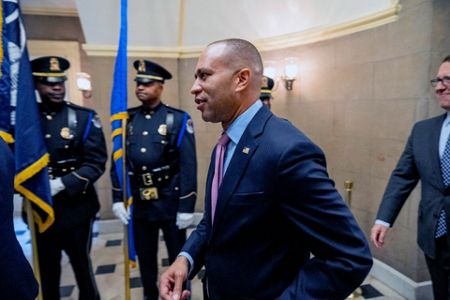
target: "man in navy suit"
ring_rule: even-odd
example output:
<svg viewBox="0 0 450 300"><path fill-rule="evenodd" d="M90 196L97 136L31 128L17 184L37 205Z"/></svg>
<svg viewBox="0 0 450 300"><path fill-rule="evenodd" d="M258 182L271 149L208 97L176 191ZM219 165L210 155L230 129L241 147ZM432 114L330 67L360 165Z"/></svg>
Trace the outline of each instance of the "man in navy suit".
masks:
<svg viewBox="0 0 450 300"><path fill-rule="evenodd" d="M231 140L227 146L224 163L224 175L218 193L216 209L212 211L211 193L214 170L214 154L209 170L206 186L205 216L184 246L181 253L160 279L160 297L165 300L185 299L190 292L181 289L183 281L194 276L205 265L204 288L205 299L217 300L261 299L343 299L361 283L369 271L372 264L372 258L365 238L354 218L335 188L333 182L327 175L324 153L289 122L275 116L259 100L260 86L263 69L260 53L251 43L237 38L213 42L203 51L196 66L195 81L191 90L203 118L207 122L221 123L224 131Z"/></svg>
<svg viewBox="0 0 450 300"><path fill-rule="evenodd" d="M436 117L421 121L415 124L399 161L391 176L378 211L376 223L373 227L371 233L371 240L377 248L383 248L387 231L394 223L403 205L419 181L421 181L421 198L418 214L418 244L424 253L433 285L433 292L436 300L445 300L450 299L450 236L448 232L450 228L449 224L450 210L450 165L442 162L450 160L450 143L447 142L450 132L450 55L443 60L436 78L430 81L434 88L439 104L448 113Z"/></svg>
<svg viewBox="0 0 450 300"><path fill-rule="evenodd" d="M0 227L0 299L31 300L35 299L38 293L38 286L30 266L24 255L15 235L13 221L14 176L15 172L14 159L13 155L5 141L3 139L0 131Z"/></svg>

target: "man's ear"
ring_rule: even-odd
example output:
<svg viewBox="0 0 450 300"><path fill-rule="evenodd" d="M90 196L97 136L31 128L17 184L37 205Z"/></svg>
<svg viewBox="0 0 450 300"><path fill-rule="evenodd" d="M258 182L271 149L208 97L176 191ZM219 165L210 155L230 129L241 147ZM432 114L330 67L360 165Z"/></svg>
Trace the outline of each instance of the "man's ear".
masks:
<svg viewBox="0 0 450 300"><path fill-rule="evenodd" d="M250 83L251 71L249 68L242 68L238 73L236 79L237 84L236 87L236 92L239 92L247 88Z"/></svg>

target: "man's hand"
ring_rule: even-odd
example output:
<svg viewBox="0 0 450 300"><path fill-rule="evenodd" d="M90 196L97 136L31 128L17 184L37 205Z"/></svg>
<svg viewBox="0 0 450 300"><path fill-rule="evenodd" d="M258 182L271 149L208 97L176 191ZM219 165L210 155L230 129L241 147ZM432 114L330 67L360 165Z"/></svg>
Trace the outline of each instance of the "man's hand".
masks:
<svg viewBox="0 0 450 300"><path fill-rule="evenodd" d="M50 184L51 196L55 196L57 194L61 191L65 189L65 187L60 177L56 177L58 178L52 179L50 180Z"/></svg>
<svg viewBox="0 0 450 300"><path fill-rule="evenodd" d="M112 209L114 214L117 218L121 220L124 225L127 225L130 218L129 212L125 209L123 202L117 202L113 204L113 208Z"/></svg>
<svg viewBox="0 0 450 300"><path fill-rule="evenodd" d="M194 218L194 214L192 213L177 213L176 222L177 227L181 230L182 229L184 229L188 227L193 224Z"/></svg>
<svg viewBox="0 0 450 300"><path fill-rule="evenodd" d="M372 227L371 232L371 240L373 244L374 244L376 248L381 248L384 246L385 238L386 235L389 228L383 225L379 224L376 224Z"/></svg>
<svg viewBox="0 0 450 300"><path fill-rule="evenodd" d="M183 283L187 280L188 270L189 264L187 258L182 256L178 256L174 262L161 276L159 282L160 297L164 300L183 300L187 299L190 295L190 291L186 290L182 290Z"/></svg>

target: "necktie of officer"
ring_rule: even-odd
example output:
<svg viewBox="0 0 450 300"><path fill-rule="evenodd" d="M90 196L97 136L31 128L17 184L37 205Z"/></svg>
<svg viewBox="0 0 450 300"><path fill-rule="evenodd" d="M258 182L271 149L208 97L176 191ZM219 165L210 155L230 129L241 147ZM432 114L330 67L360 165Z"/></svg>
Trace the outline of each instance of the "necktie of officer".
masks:
<svg viewBox="0 0 450 300"><path fill-rule="evenodd" d="M441 171L443 179L444 186L447 187L450 185L450 139L447 139L447 141L441 160ZM436 233L435 234L435 238L438 238L443 236L447 233L446 218L446 213L444 209L441 209L437 225Z"/></svg>
<svg viewBox="0 0 450 300"><path fill-rule="evenodd" d="M218 191L223 177L224 169L223 171L224 159L227 145L230 141L230 139L226 133L223 133L221 137L220 137L216 146L215 155L215 165L214 174L212 182L211 193L211 208L212 224L214 221L214 217L217 204L218 195Z"/></svg>

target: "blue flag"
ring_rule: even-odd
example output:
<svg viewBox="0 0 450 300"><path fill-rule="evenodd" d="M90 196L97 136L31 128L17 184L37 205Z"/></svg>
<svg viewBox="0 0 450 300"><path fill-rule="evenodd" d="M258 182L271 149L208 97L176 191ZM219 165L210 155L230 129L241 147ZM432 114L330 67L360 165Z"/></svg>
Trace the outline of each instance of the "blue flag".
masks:
<svg viewBox="0 0 450 300"><path fill-rule="evenodd" d="M2 13L2 17L0 20L0 26L2 29L2 37L0 41L1 45L0 50L0 62L1 66L0 73L1 77L0 78L0 136L5 142L9 143L13 143L13 138L10 132L10 117L11 111L10 90L9 63L8 59L4 59L5 52L7 55L7 42L5 32L4 20L3 15L3 4L0 7Z"/></svg>
<svg viewBox="0 0 450 300"><path fill-rule="evenodd" d="M127 0L121 0L121 22L119 42L115 65L111 102L111 120L113 147L113 157L117 174L122 192L126 194L128 200L125 206L128 207L131 217L128 224L128 251L131 264L135 267L136 255L134 244L133 223L133 202L129 185L129 177L123 178L124 170L124 165L123 156L125 149L123 143L123 135L126 134L125 122L128 118L127 107L127 67L128 63L127 58ZM124 189L124 182L126 179L126 192Z"/></svg>
<svg viewBox="0 0 450 300"><path fill-rule="evenodd" d="M11 114L6 117L4 113L0 117L9 119L5 122L3 119L0 124L8 123L12 125L13 134L16 171L14 183L16 190L33 203L33 217L38 226L39 232L44 232L54 221L54 212L52 206L47 168L49 157L46 149L40 124L40 117L35 95L34 86L26 43L26 38L19 5L17 1L2 0L2 64L1 68L2 74L0 82L0 93L1 108L6 107L8 100Z"/></svg>

